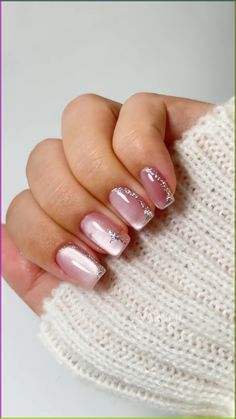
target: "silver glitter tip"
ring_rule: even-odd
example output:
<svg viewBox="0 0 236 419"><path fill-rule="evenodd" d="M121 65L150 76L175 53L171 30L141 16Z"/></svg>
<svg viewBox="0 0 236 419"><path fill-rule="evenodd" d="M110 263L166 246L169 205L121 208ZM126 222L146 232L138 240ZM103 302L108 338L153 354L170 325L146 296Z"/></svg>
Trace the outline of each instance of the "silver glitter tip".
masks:
<svg viewBox="0 0 236 419"><path fill-rule="evenodd" d="M154 216L154 212L148 207L147 206L144 210L145 220L146 218L147 224Z"/></svg>
<svg viewBox="0 0 236 419"><path fill-rule="evenodd" d="M142 200L138 194L132 191L126 187L118 187L113 190L118 191L119 191L126 194L131 196L136 199L136 200L144 211L144 215L146 220L146 224L145 225L154 217L154 213L146 203Z"/></svg>
<svg viewBox="0 0 236 419"><path fill-rule="evenodd" d="M158 203L158 205L155 205L160 209L165 209L169 206L174 203L175 199L173 194L170 189L167 183L162 177L159 172L155 169L147 167L148 168L142 169L147 173L148 173L157 181L164 191L166 195L165 198L165 203Z"/></svg>
<svg viewBox="0 0 236 419"><path fill-rule="evenodd" d="M97 280L98 280L106 273L106 269L100 264L97 262L96 261L96 265L98 269L97 276ZM94 262L95 262L95 261L93 258Z"/></svg>
<svg viewBox="0 0 236 419"><path fill-rule="evenodd" d="M76 245L72 243L73 244L66 245L63 247L69 247L73 248L83 254L95 264L97 268L97 272L96 277L97 275L97 282L106 272L106 270L104 266L102 265L86 251L82 248L81 248Z"/></svg>

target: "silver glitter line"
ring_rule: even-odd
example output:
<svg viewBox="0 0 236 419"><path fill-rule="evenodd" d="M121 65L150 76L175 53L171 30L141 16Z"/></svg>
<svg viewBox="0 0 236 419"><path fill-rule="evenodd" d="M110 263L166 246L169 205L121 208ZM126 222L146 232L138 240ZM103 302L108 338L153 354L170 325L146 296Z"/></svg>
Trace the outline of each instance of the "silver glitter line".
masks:
<svg viewBox="0 0 236 419"><path fill-rule="evenodd" d="M86 251L84 249L80 248L74 244L68 244L64 246L59 250L69 247L74 249L78 251L88 258L89 259L96 265L97 269L97 273L96 275L98 280L105 274L106 270L104 266L103 266L96 260Z"/></svg>
<svg viewBox="0 0 236 419"><path fill-rule="evenodd" d="M141 207L143 209L145 218L147 223L154 217L154 213L153 212L146 203L142 200L138 194L125 187L117 187L119 188L115 188L114 191L119 191L135 198Z"/></svg>
<svg viewBox="0 0 236 419"><path fill-rule="evenodd" d="M112 230L108 229L107 231L110 236L110 243L111 243L116 240L121 242L122 244L126 245L127 243L121 236L120 234Z"/></svg>
<svg viewBox="0 0 236 419"><path fill-rule="evenodd" d="M167 207L172 204L175 200L173 195L165 180L162 177L157 171L156 169L150 168L146 168L142 170L148 174L149 174L157 181L164 191L166 195L166 205L162 207L163 209Z"/></svg>

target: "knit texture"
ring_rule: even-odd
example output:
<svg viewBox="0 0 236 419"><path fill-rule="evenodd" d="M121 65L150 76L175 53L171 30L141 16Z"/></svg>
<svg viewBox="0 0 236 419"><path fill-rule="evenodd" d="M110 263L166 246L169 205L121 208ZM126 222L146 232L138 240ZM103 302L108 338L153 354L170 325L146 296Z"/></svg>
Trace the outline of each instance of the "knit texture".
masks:
<svg viewBox="0 0 236 419"><path fill-rule="evenodd" d="M65 363L78 375L117 392L190 417L233 417L233 341L234 336L233 229L234 189L233 185L234 165L233 153L234 141L234 103L232 99L226 105L215 107L211 112L204 116L174 145L173 154L177 177L177 188L174 204L164 211L158 211L156 216L143 231L133 234L132 243L119 259L107 257L108 272L93 291L86 291L68 283L62 283L44 303L45 314L41 318L41 337L46 346L53 352L59 361Z"/></svg>

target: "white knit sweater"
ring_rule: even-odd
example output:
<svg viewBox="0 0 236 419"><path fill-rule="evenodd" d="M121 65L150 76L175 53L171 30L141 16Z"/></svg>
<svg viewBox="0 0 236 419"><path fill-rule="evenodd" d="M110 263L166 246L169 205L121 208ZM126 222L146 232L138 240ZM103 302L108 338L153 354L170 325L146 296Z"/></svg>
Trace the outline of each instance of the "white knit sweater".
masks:
<svg viewBox="0 0 236 419"><path fill-rule="evenodd" d="M177 188L174 205L163 211L159 211L151 223L142 232L134 233L132 242L121 259L107 257L108 273L99 283L94 291L86 291L64 282L45 303L45 313L41 319L41 338L59 361L68 365L76 374L122 394L193 417L228 417L233 415L233 315L234 311L233 260L233 157L234 105L232 100L223 106L219 106L202 118L174 146L173 155L177 176Z"/></svg>

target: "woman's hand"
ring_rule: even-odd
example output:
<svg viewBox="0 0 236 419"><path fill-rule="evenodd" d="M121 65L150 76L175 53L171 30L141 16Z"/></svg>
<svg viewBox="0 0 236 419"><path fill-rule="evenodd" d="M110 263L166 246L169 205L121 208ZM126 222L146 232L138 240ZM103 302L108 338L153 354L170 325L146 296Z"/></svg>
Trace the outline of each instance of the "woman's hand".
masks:
<svg viewBox="0 0 236 419"><path fill-rule="evenodd" d="M132 96L122 105L116 102L91 94L81 95L66 106L62 118L62 139L48 139L39 143L30 154L26 171L30 189L22 192L13 199L7 213L6 224L3 228L3 275L15 291L38 313L41 309L42 301L61 280L73 282L87 288L92 288L105 271L97 255L106 253L118 257L129 243L128 225L139 231L153 218L155 206L162 210L172 203L176 185L176 181L174 169L167 145L180 137L183 131L191 127L198 118L214 105L191 100L141 92Z"/></svg>

